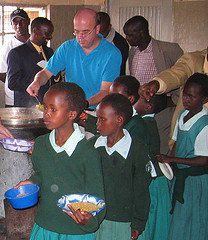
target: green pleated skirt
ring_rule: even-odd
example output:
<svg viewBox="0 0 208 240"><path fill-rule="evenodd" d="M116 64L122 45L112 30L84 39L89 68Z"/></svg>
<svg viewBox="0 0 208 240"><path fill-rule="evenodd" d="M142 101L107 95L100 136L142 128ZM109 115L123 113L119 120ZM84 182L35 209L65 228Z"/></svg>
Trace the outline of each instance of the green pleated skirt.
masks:
<svg viewBox="0 0 208 240"><path fill-rule="evenodd" d="M104 220L101 224L98 230L95 232L95 236L96 240L130 240L131 238L131 231L130 222L118 222L106 220Z"/></svg>
<svg viewBox="0 0 208 240"><path fill-rule="evenodd" d="M170 227L168 236L168 240L208 240L208 174L198 176L190 176L186 179L185 184L184 195L183 193L184 200L184 204L179 203L181 202L176 201L176 203L173 214L171 218Z"/></svg>
<svg viewBox="0 0 208 240"><path fill-rule="evenodd" d="M95 236L94 233L87 234L81 235L67 235L54 232L50 231L47 230L39 226L35 223L32 230L30 238L30 240L95 240Z"/></svg>
<svg viewBox="0 0 208 240"><path fill-rule="evenodd" d="M150 206L148 219L146 224L145 229L138 239L141 240L168 240L168 233L171 215L170 214L171 207L170 190L170 182L165 176L161 176L152 181L149 187L150 193L151 202Z"/></svg>

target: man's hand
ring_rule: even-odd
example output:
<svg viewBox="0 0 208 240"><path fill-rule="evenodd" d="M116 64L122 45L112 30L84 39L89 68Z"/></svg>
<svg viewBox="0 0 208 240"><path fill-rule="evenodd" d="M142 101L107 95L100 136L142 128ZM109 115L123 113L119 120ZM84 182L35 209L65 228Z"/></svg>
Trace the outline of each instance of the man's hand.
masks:
<svg viewBox="0 0 208 240"><path fill-rule="evenodd" d="M150 101L150 99L159 89L159 82L155 80L151 81L148 83L141 86L140 85L139 91L139 95L144 97L147 101Z"/></svg>
<svg viewBox="0 0 208 240"><path fill-rule="evenodd" d="M34 97L37 96L38 96L38 92L41 86L45 85L50 78L51 78L53 74L49 71L47 69L43 69L35 75L34 80L28 87L26 90L30 95Z"/></svg>
<svg viewBox="0 0 208 240"><path fill-rule="evenodd" d="M35 81L33 81L28 87L26 90L30 95L34 97L37 96L38 96L38 92L40 88L39 82Z"/></svg>

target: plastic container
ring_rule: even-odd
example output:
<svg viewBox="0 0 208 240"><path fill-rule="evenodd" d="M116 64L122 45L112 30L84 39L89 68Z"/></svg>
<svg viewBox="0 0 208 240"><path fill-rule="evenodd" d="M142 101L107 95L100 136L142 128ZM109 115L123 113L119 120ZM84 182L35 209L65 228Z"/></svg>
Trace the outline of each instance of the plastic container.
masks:
<svg viewBox="0 0 208 240"><path fill-rule="evenodd" d="M29 141L24 140L20 139L8 138L2 138L4 139L0 139L0 143L2 143L2 144L5 149L17 152L27 152L33 147L33 143L32 143Z"/></svg>
<svg viewBox="0 0 208 240"><path fill-rule="evenodd" d="M13 208L18 209L23 209L28 208L34 205L38 202L38 193L40 189L40 188L38 185L34 184L29 184L27 185L23 185L16 189L13 188L7 191L6 190L5 196L9 201Z"/></svg>

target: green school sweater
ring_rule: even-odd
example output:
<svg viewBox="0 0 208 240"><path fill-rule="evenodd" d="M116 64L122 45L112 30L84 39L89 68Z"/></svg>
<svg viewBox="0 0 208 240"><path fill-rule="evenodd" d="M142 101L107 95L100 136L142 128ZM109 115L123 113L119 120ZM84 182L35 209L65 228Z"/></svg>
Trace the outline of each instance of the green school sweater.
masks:
<svg viewBox="0 0 208 240"><path fill-rule="evenodd" d="M65 213L57 206L57 200L62 196L68 194L74 194L78 193L94 195L103 199L104 197L103 177L102 175L100 158L98 152L88 143L86 139L81 140L76 147L72 155L69 157L66 152L56 153L49 142L49 134L46 134L37 138L35 142L32 158L34 173L29 179L40 186L40 195L39 206L35 220L38 225L43 228L57 233L73 235L79 235L93 232L97 229L105 214L105 210L103 210L96 216L91 218L89 222L84 226L77 224Z"/></svg>
<svg viewBox="0 0 208 240"><path fill-rule="evenodd" d="M148 146L150 146L150 134L147 126L145 122L141 117L140 115L136 115L131 118L131 120L123 127L129 132L132 137L133 138L138 140ZM90 115L88 115L88 118L86 124L85 130L94 134L98 133L97 132L97 128L96 124L97 120L97 117Z"/></svg>
<svg viewBox="0 0 208 240"><path fill-rule="evenodd" d="M131 228L143 231L148 217L149 211L150 198L149 193L149 185L151 181L151 176L147 171L146 166L149 161L148 153L145 146L138 141L133 139L132 143L127 159L124 159L118 152L114 152L110 157L106 152L105 147L99 147L97 148L100 154L102 163L102 167L104 178L104 183L106 206L107 207L105 219L113 221L122 222L131 222ZM97 139L101 135L97 135L92 138L88 140L93 146Z"/></svg>
<svg viewBox="0 0 208 240"><path fill-rule="evenodd" d="M153 155L161 153L160 152L160 138L157 126L156 120L152 117L146 116L147 117L143 117L144 122L145 120L146 125L148 128L150 135L150 150Z"/></svg>

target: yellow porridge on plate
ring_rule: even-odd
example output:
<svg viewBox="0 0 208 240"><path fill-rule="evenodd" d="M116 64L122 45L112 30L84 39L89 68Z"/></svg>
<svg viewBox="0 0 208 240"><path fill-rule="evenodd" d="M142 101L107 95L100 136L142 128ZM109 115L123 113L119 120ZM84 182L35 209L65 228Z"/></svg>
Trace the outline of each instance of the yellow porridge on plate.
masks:
<svg viewBox="0 0 208 240"><path fill-rule="evenodd" d="M81 210L79 211L85 211L90 212L98 210L100 207L95 204L87 202L73 202L69 204L72 206L75 211L79 209ZM69 209L68 206L67 208Z"/></svg>

